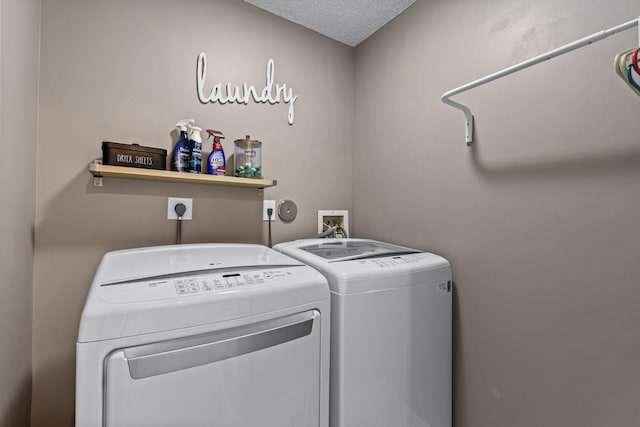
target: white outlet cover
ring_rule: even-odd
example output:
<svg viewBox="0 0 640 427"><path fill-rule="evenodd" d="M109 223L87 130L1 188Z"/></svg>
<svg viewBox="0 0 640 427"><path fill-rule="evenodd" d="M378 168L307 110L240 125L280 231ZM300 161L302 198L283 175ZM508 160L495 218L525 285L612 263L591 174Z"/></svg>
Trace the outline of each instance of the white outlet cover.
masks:
<svg viewBox="0 0 640 427"><path fill-rule="evenodd" d="M271 208L272 210L271 221L275 221L276 215L277 215L275 205L276 207L276 201L274 200L263 200L263 221L269 221L269 217L267 211L267 209Z"/></svg>
<svg viewBox="0 0 640 427"><path fill-rule="evenodd" d="M186 198L168 197L167 218L169 220L177 220L178 216L175 210L175 206L180 203L182 203L186 206L186 210L184 216L183 214L182 220L192 220L193 206L193 202L191 198Z"/></svg>

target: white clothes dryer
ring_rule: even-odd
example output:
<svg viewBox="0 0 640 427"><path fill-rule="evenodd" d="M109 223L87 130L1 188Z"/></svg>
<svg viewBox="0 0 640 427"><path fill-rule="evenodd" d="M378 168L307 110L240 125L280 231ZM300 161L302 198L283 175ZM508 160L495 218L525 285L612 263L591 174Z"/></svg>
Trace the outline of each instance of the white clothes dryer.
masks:
<svg viewBox="0 0 640 427"><path fill-rule="evenodd" d="M154 426L279 427L328 427L330 299L326 279L312 268L263 246L243 244L201 244L144 248L111 252L104 256L92 283L81 318L77 346L76 385L76 425L80 427L103 426Z"/></svg>
<svg viewBox="0 0 640 427"><path fill-rule="evenodd" d="M328 279L331 292L331 368L330 427L452 427L452 276L448 260L436 255L372 240L350 238L346 239L309 239L278 244L274 248L317 269Z"/></svg>

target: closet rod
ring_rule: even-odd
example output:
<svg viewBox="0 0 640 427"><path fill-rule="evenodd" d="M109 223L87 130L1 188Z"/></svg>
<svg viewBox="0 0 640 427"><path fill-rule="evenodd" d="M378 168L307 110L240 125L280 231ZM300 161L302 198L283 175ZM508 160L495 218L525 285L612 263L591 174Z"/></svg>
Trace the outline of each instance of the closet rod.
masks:
<svg viewBox="0 0 640 427"><path fill-rule="evenodd" d="M442 95L441 101L463 112L465 116L466 126L466 141L468 146L472 145L473 125L474 118L469 107L449 99L453 96L485 84L542 62L588 45L612 35L638 26L640 17L609 29L603 30L530 59L507 68L449 91Z"/></svg>

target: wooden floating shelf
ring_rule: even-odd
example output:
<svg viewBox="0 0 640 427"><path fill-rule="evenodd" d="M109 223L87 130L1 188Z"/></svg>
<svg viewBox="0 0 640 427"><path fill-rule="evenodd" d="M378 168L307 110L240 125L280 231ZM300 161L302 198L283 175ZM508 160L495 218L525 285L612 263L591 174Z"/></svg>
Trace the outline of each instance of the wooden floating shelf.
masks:
<svg viewBox="0 0 640 427"><path fill-rule="evenodd" d="M97 161L89 163L88 170L96 177L108 177L160 181L203 184L255 188L264 188L278 185L276 180L245 178L229 176L217 176L205 174L197 174L151 169L104 165Z"/></svg>

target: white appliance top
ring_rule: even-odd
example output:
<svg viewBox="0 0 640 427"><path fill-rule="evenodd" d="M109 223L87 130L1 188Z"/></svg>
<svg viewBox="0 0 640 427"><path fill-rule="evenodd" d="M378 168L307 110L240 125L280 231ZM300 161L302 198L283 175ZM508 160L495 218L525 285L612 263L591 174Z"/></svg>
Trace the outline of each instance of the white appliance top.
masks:
<svg viewBox="0 0 640 427"><path fill-rule="evenodd" d="M260 245L240 244L194 244L196 245L163 246L114 251L106 254L96 276L102 286L119 283L164 276L188 275L195 273L227 269L255 267L292 266L302 264L295 260Z"/></svg>
<svg viewBox="0 0 640 427"><path fill-rule="evenodd" d="M377 257L387 255L396 255L420 252L412 249L372 240L354 239L319 239L314 239L298 247L302 250L321 258L329 262L336 262L357 259L361 259Z"/></svg>
<svg viewBox="0 0 640 427"><path fill-rule="evenodd" d="M451 269L448 261L442 257L431 253L423 252L414 249L368 239L338 239L306 239L283 243L274 246L274 249L301 261L315 268L327 277L331 291L340 294L350 294L383 290L423 283L427 274L430 279L445 283L451 279Z"/></svg>
<svg viewBox="0 0 640 427"><path fill-rule="evenodd" d="M195 244L193 245L163 246L116 251L105 254L95 274L81 318L78 342L85 342L129 336L201 325L271 312L329 298L327 282L320 274L296 260L263 246L248 244Z"/></svg>

